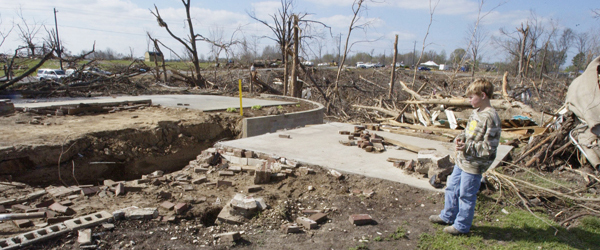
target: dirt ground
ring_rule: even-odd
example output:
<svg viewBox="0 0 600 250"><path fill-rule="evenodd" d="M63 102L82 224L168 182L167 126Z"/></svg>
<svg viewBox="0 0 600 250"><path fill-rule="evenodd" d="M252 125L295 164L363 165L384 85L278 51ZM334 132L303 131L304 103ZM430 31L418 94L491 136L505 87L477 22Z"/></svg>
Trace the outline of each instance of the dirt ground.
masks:
<svg viewBox="0 0 600 250"><path fill-rule="evenodd" d="M339 181L318 166L308 166L315 170L315 174L303 175L296 169L287 178L262 185L263 190L251 195L265 198L268 208L242 225L234 225L215 221L217 214L236 193L248 194L246 187L253 185L254 178L250 172L237 173L233 176L219 176L216 168L205 174L198 174L185 167L189 161L218 141L234 139L239 135L241 117L236 113L226 111L205 113L191 110L159 107L145 107L131 111L120 111L110 114L87 114L76 116L50 116L28 113L20 113L0 119L0 157L0 201L23 196L50 186L71 185L92 185L98 188L97 193L89 196L55 197L49 194L20 204L31 207L48 200L63 202L76 211L75 217L104 210L110 212L132 206L143 207L158 207L160 215L157 219L115 221L113 230L98 226L92 228L93 246L89 249L192 249L204 247L211 249L341 249L357 248L368 241L370 249L414 249L418 247L419 236L425 233L433 234L437 231L427 220L429 215L438 213L443 205L442 193L425 191L397 183L355 175L346 175ZM387 105L383 97L388 74L370 70L351 71L340 87L344 92L344 102L383 107ZM306 209L317 209L327 213L327 220L314 229L295 234L284 234L280 229L281 225L295 220ZM448 85L443 75L424 74L418 76L417 83L427 85L422 92L451 94L461 96L460 84ZM565 85L549 85L537 91L530 101L535 108L550 112L560 106L552 93L563 92ZM24 249L80 249L76 231L52 239L39 242ZM379 113L347 108L347 113L330 115L326 119L350 122L372 122L381 118ZM244 110L244 116L262 116L309 109L310 105L303 103L299 105ZM44 226L42 219L35 219L33 227L19 228L11 221L0 222L0 238L6 238ZM191 208L180 216L159 206L164 201L184 202ZM348 219L351 214L369 214L375 221L372 225L353 226ZM127 194L119 196L113 195L114 188L103 186L104 179L124 182ZM164 170L166 175L151 183L140 184L135 180L156 170ZM240 231L242 239L234 243L214 238L218 233ZM332 72L322 72L320 88L326 89L334 78ZM187 182L205 175L209 183L188 185ZM567 172L562 179L580 182L582 178ZM235 86L224 85L222 94L234 94ZM232 186L216 187L217 180L232 181ZM407 83L412 78L405 71L398 76ZM313 100L323 103L322 98L313 87ZM275 76L265 74L261 77L267 82ZM382 85L357 80L359 76ZM523 89L515 85L515 97ZM400 90L399 99L407 98ZM373 191L373 196L364 195ZM559 208L565 204L554 204Z"/></svg>

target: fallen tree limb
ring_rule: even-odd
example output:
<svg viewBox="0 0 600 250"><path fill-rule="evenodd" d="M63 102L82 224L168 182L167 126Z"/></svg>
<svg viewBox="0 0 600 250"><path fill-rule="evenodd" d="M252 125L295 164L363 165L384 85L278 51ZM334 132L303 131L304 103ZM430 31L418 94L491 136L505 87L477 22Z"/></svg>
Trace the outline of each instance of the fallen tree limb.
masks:
<svg viewBox="0 0 600 250"><path fill-rule="evenodd" d="M538 186L522 180L512 177L496 172L492 172L492 174L496 175L496 176L504 178L508 180L510 180L521 183L531 188L543 191L565 198L578 201L600 202L600 198L584 198L567 195L563 193L553 190Z"/></svg>
<svg viewBox="0 0 600 250"><path fill-rule="evenodd" d="M39 62L21 75L14 78L6 83L2 85L0 85L0 90L3 90L23 79L28 76L34 72L53 56L54 49L53 51L53 49L45 55L44 56Z"/></svg>
<svg viewBox="0 0 600 250"><path fill-rule="evenodd" d="M375 86L382 89L387 89L373 82L368 80L369 79L366 79L361 75L358 77L362 80Z"/></svg>
<svg viewBox="0 0 600 250"><path fill-rule="evenodd" d="M399 81L400 85L401 85L402 89L403 90L413 96L413 98L419 101L424 100L424 98L418 94L422 88L422 87L426 85L424 83L423 86L416 92L410 89L403 81Z"/></svg>
<svg viewBox="0 0 600 250"><path fill-rule="evenodd" d="M438 104L450 106L471 106L470 102L464 98L451 98L449 99L435 99L417 100L401 101L401 103L410 104ZM504 100L491 100L491 104L494 108L501 109L508 109L513 107L513 104L508 103Z"/></svg>

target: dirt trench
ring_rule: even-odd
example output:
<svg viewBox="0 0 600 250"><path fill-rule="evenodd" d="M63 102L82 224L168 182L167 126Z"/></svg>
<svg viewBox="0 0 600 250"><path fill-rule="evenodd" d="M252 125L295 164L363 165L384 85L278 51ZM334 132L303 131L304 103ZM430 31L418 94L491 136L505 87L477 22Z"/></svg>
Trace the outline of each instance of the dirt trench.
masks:
<svg viewBox="0 0 600 250"><path fill-rule="evenodd" d="M116 130L107 129L100 131L89 131L78 136L58 143L17 145L0 149L0 178L24 183L32 186L101 184L104 179L119 180L127 180L138 179L142 175L151 173L159 169L167 173L180 170L205 149L211 146L219 140L237 138L240 132L241 120L236 116L220 114L201 114L197 117L193 118L158 121L149 126L124 126ZM99 118L91 116L86 118L93 120ZM60 168L57 167L60 160ZM149 110L145 112L154 112Z"/></svg>

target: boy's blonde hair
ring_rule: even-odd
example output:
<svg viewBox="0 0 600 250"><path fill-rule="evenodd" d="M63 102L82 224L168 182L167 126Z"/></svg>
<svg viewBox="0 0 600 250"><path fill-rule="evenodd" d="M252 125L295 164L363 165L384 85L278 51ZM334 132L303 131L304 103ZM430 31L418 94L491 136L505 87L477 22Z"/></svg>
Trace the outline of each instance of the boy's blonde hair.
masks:
<svg viewBox="0 0 600 250"><path fill-rule="evenodd" d="M493 87L492 83L485 79L477 79L472 83L471 83L466 92L467 97L468 96L472 94L477 94L475 95L481 96L482 92L486 94L488 98L492 98L494 90L494 85Z"/></svg>

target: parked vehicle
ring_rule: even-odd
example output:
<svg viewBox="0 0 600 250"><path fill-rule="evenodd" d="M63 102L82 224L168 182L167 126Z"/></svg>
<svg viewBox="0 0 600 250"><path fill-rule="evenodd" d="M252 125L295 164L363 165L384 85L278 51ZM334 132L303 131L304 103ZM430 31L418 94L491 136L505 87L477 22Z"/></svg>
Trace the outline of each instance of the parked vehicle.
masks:
<svg viewBox="0 0 600 250"><path fill-rule="evenodd" d="M67 76L65 72L66 71L64 71L60 69L38 69L36 78L40 81L49 80L53 80L58 81Z"/></svg>
<svg viewBox="0 0 600 250"><path fill-rule="evenodd" d="M313 66L314 66L314 63L310 61L306 61L302 62L302 65L307 66L310 66L308 67Z"/></svg>
<svg viewBox="0 0 600 250"><path fill-rule="evenodd" d="M356 67L359 68L364 68L362 69L370 68L374 68L375 66L375 64L371 63L357 62Z"/></svg>
<svg viewBox="0 0 600 250"><path fill-rule="evenodd" d="M430 71L431 69L427 67L423 66L418 67L418 70L421 71Z"/></svg>
<svg viewBox="0 0 600 250"><path fill-rule="evenodd" d="M375 63L373 67L376 68L381 68L385 67L385 65L380 63L377 63L376 65Z"/></svg>

